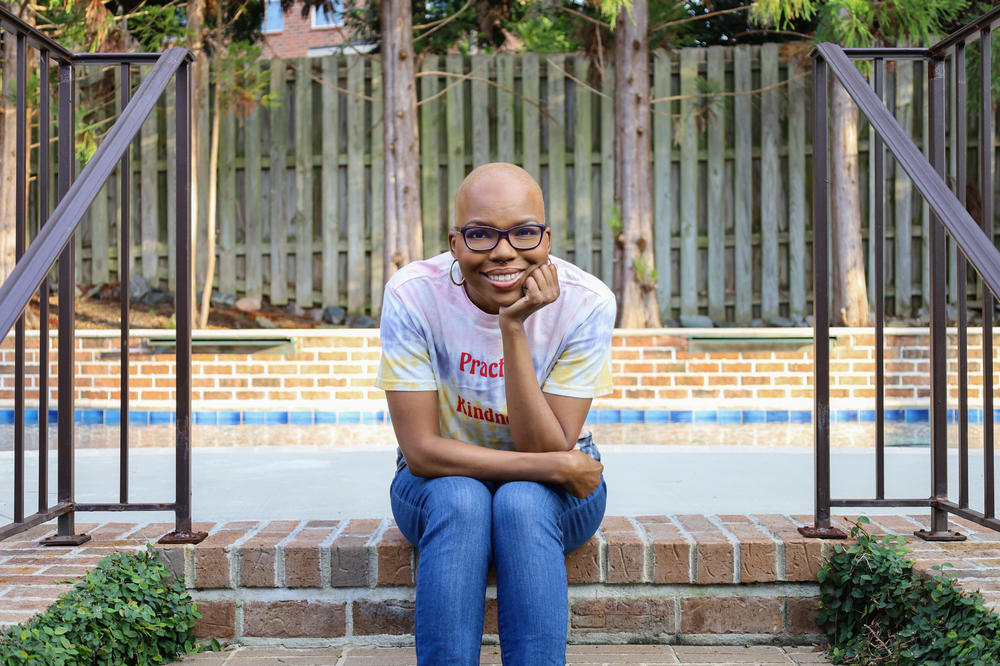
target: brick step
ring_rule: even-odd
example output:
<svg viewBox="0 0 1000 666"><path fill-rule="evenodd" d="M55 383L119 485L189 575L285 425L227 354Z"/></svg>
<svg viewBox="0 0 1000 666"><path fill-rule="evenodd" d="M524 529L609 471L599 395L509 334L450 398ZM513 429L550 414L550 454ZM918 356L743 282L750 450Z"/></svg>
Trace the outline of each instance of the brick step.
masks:
<svg viewBox="0 0 1000 666"><path fill-rule="evenodd" d="M745 515L608 516L596 536L566 558L570 603L570 642L593 644L609 643L800 644L823 639L815 623L818 604L816 574L823 558L837 542L804 539L797 531L811 516ZM195 529L209 531L208 539L195 546L159 546L170 568L182 573L204 617L197 628L198 636L237 640L249 644L412 644L415 553L391 520L357 519L342 521L244 521L196 524ZM75 548L41 548L36 543L54 529L43 525L0 543L0 623L20 622L43 609L70 586L69 581L112 551L141 548L173 528L168 523L77 525L93 540ZM957 518L957 526L970 537L965 543L926 543L912 536L912 530L925 526L926 516L879 516L871 525L872 532L904 534L921 571L943 561L952 562L962 585L983 590L990 604L1000 605L1000 535ZM495 588L487 591L486 641L496 641Z"/></svg>

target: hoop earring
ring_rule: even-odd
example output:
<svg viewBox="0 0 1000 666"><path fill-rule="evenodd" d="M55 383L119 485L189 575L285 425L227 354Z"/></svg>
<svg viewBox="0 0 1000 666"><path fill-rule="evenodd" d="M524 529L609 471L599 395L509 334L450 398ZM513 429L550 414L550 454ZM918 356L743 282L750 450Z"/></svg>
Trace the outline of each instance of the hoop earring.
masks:
<svg viewBox="0 0 1000 666"><path fill-rule="evenodd" d="M464 276L461 282L455 281L453 269L458 262L455 258L449 269L449 276L453 284L457 286L463 286L465 281Z"/></svg>

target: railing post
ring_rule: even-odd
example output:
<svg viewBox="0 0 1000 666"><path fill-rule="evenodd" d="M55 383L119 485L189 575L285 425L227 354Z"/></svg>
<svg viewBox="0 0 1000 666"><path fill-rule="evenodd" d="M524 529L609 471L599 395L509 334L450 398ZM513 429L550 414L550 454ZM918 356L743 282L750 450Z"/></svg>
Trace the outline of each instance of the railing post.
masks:
<svg viewBox="0 0 1000 666"><path fill-rule="evenodd" d="M814 526L798 528L804 536L819 538L843 538L847 535L830 525L830 448L829 367L828 239L828 116L827 112L828 82L828 65L820 55L814 58L813 131L813 200L814 354L814 401L815 513Z"/></svg>
<svg viewBox="0 0 1000 666"><path fill-rule="evenodd" d="M188 57L176 72L176 142L177 197L176 204L176 254L177 262L175 282L176 350L176 473L175 530L160 539L158 543L198 543L208 535L204 532L193 532L191 516L191 362L192 290L190 157L191 149L190 122L190 86L189 82L190 62Z"/></svg>
<svg viewBox="0 0 1000 666"><path fill-rule="evenodd" d="M984 508L983 512L986 518L995 518L995 472L994 457L995 437L993 413L993 322L996 301L984 281L982 289L982 333L981 344L982 352L983 406ZM979 189L982 200L981 226L989 241L993 242L994 208L994 183L993 150L989 148L994 145L993 111L991 86L992 82L991 57L980 57L980 86ZM988 26L980 32L980 54L991 54L991 32Z"/></svg>
<svg viewBox="0 0 1000 666"><path fill-rule="evenodd" d="M947 454L947 390L946 282L947 278L945 233L940 218L932 213L930 221L929 253L930 257L930 369L931 394L930 419L931 441L931 498L936 501L948 501ZM928 63L928 86L930 142L930 162L940 176L944 177L945 155L945 68L943 58L933 58ZM930 530L916 530L915 535L930 541L947 541L964 540L966 536L948 530L948 512L932 502Z"/></svg>
<svg viewBox="0 0 1000 666"><path fill-rule="evenodd" d="M58 502L72 504L74 500L74 426L75 408L74 391L75 367L74 363L75 333L74 313L75 307L75 270L74 244L69 242L59 258L59 276L58 393L58 454L57 470ZM58 91L58 191L60 199L65 196L71 185L73 174L74 138L73 70L71 64L60 64ZM58 517L57 534L42 541L42 545L53 546L79 545L91 539L87 534L75 534L75 514L72 509Z"/></svg>

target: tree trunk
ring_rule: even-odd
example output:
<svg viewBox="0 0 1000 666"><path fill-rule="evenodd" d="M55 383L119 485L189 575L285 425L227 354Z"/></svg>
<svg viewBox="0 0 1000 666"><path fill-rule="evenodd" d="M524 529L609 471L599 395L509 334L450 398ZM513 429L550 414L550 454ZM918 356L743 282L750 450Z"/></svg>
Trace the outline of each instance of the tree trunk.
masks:
<svg viewBox="0 0 1000 666"><path fill-rule="evenodd" d="M16 232L15 211L16 122L15 105L10 101L15 98L16 87L16 54L15 39L11 33L3 33L2 96L0 96L0 282L6 278L14 268L15 260L15 236Z"/></svg>
<svg viewBox="0 0 1000 666"><path fill-rule="evenodd" d="M615 160L615 199L621 214L623 240L617 269L621 288L618 295L620 309L619 326L626 328L660 327L657 298L653 246L653 220L650 83L648 37L648 0L635 0L629 9L623 8L619 14L615 30L615 99L616 121Z"/></svg>
<svg viewBox="0 0 1000 666"><path fill-rule="evenodd" d="M411 6L409 0L383 0L381 4L383 73L385 82L383 99L384 165L384 280L388 280L401 266L422 256L422 235L419 172L419 142L417 130L417 106Z"/></svg>
<svg viewBox="0 0 1000 666"><path fill-rule="evenodd" d="M870 312L866 286L864 249L862 241L858 167L857 121L854 103L842 85L834 81L831 99L831 168L830 172L833 251L833 324L855 327L870 325Z"/></svg>

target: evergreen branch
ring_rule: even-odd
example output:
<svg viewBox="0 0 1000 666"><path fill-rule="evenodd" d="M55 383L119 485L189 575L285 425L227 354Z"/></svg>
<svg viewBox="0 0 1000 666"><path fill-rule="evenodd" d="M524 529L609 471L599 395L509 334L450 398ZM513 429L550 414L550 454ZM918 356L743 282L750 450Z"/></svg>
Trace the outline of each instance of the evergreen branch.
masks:
<svg viewBox="0 0 1000 666"><path fill-rule="evenodd" d="M687 95L677 95L658 98L650 100L650 104L691 99L697 99L707 97L733 97L754 94L767 91L784 86L800 78L807 76L810 72L801 72L792 77L767 86L751 90L745 91L707 92Z"/></svg>
<svg viewBox="0 0 1000 666"><path fill-rule="evenodd" d="M612 26L605 22L590 16L584 13L565 6L556 5L555 8L592 23L600 27L611 30Z"/></svg>
<svg viewBox="0 0 1000 666"><path fill-rule="evenodd" d="M649 29L650 33L669 27L716 16L738 12L753 9L754 5L753 3L749 5L733 8L713 11L708 13L696 16L692 16L665 22Z"/></svg>

